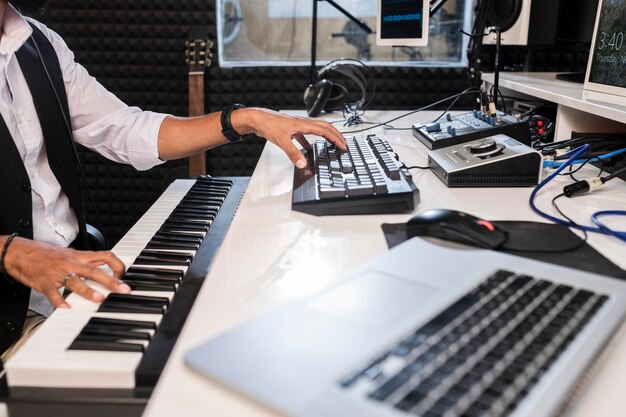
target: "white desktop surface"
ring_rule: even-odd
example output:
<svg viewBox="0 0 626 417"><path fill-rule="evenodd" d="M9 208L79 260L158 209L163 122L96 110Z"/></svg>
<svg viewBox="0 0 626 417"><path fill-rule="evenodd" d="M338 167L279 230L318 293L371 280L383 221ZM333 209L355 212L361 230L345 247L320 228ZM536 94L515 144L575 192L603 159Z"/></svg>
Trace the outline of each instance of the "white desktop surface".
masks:
<svg viewBox="0 0 626 417"><path fill-rule="evenodd" d="M380 225L407 221L413 214L317 217L292 211L290 207L293 175L293 167L281 150L268 143L263 152L246 193L189 316L184 328L145 411L144 417L199 416L231 417L276 416L280 414L214 381L195 373L184 364L184 353L208 339L269 308L319 290L361 263L385 252L387 247ZM413 171L414 179L421 193L421 202L415 212L430 208L449 208L461 210L492 220L542 220L527 206L531 188L491 188L449 189L429 171ZM626 380L626 339L623 339L603 367L572 416L623 416L626 409L626 397L622 393ZM576 200L562 201L561 207L578 222L589 224L588 213L603 209L623 209L626 205L626 184L616 179L594 194ZM426 165L425 148L407 131L387 131L377 128L375 132L387 139L406 165ZM622 268L626 268L626 245L613 238L592 234L589 239L590 243ZM550 187L540 194L538 204L553 214L549 201L567 180L561 178L557 187ZM430 120L440 112L425 112L391 123L397 127L408 127L414 122ZM367 111L364 120L379 122L403 113ZM626 230L626 221L619 219L613 225ZM341 116L329 114L325 119L336 120Z"/></svg>

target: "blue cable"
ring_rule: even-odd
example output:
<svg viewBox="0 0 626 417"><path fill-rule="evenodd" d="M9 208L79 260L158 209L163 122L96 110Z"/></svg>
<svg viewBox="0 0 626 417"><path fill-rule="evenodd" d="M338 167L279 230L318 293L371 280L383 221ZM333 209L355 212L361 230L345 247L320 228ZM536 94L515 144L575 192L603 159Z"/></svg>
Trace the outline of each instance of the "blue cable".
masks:
<svg viewBox="0 0 626 417"><path fill-rule="evenodd" d="M626 215L626 211L603 211L597 212L592 215L592 219L598 227L593 227L576 224L550 215L540 210L535 204L535 199L538 192L549 182L568 166L575 162L578 157L588 150L590 146L588 143L573 150L573 154L568 160L564 162L549 176L542 181L532 192L529 201L532 210L540 216L549 220L555 223L586 231L611 235L621 240L626 241L626 232L615 231L609 228L597 219L605 215ZM625 152L626 148L616 152Z"/></svg>
<svg viewBox="0 0 626 417"><path fill-rule="evenodd" d="M532 192L529 201L530 206L535 213L555 223L565 225L565 226L576 227L573 223L558 218L545 213L535 206L535 199L537 194L544 186L581 155L588 150L590 146L587 144L577 148L575 153L567 161L563 163L549 176L542 181ZM598 231L598 228L587 228L587 226L580 226L581 229L592 231Z"/></svg>
<svg viewBox="0 0 626 417"><path fill-rule="evenodd" d="M571 165L576 164L580 164L588 162L591 159L605 159L625 153L626 153L626 148L624 148L619 150L603 155L597 157L577 160L575 160L570 163ZM562 166L566 162L552 161L544 161L543 164L544 167L557 167ZM569 151L562 155L566 156L577 150L576 149L572 151Z"/></svg>
<svg viewBox="0 0 626 417"><path fill-rule="evenodd" d="M615 231L606 226L606 225L598 219L602 216L626 216L626 211L620 210L610 210L606 211L600 211L593 214L591 218L594 223L607 234L615 237L625 242L626 242L626 232Z"/></svg>

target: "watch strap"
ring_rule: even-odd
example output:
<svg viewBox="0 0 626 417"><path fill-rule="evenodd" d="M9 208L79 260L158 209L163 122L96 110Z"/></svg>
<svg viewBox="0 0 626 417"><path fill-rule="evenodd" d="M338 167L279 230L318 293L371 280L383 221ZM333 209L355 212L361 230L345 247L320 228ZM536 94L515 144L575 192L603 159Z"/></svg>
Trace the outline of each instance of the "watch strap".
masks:
<svg viewBox="0 0 626 417"><path fill-rule="evenodd" d="M236 103L226 107L222 110L221 117L221 122L222 134L231 142L237 142L246 139L247 135L241 135L235 131L232 125L231 120L231 115L233 111L238 109L245 108L243 104Z"/></svg>

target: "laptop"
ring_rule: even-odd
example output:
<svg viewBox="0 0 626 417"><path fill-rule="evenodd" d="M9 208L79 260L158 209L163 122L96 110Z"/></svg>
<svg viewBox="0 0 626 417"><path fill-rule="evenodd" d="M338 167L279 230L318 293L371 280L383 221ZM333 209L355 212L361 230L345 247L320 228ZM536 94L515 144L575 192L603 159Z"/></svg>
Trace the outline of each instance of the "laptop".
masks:
<svg viewBox="0 0 626 417"><path fill-rule="evenodd" d="M558 411L579 379L593 362L623 320L626 308L626 283L616 279L490 251L447 248L415 237L359 268L335 284L318 293L275 308L189 351L184 359L189 367L289 416L307 417L384 416L550 416Z"/></svg>

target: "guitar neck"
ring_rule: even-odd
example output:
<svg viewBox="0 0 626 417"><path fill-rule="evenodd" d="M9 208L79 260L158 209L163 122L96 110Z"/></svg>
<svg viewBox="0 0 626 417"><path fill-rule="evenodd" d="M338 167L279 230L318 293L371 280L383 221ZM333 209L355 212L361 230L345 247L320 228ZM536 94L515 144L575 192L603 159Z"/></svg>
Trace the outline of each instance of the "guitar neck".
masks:
<svg viewBox="0 0 626 417"><path fill-rule="evenodd" d="M204 95L204 72L193 73L193 72L188 75L189 95L189 104L188 113L190 117L201 116L205 114ZM189 157L189 177L197 177L202 175L206 175L206 152L199 152L201 153Z"/></svg>

